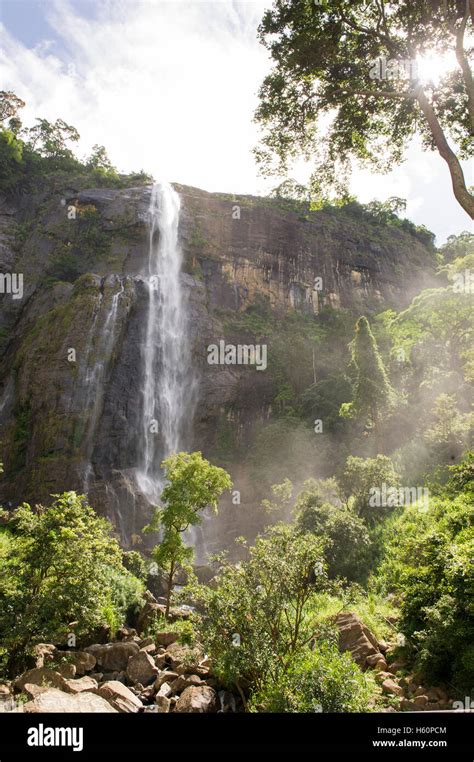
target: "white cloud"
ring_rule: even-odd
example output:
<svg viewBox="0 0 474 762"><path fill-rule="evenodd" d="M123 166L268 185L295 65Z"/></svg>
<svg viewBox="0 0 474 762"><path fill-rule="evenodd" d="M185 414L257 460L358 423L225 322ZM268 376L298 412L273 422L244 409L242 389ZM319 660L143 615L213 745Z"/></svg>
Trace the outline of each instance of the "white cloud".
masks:
<svg viewBox="0 0 474 762"><path fill-rule="evenodd" d="M278 182L259 177L251 151L257 141L257 127L252 123L258 88L270 66L268 55L256 38L256 28L271 0L103 0L92 3L93 17L80 16L68 0L51 0L44 6L53 37L28 49L0 26L0 63L3 88L12 89L28 103L21 116L27 125L39 116L52 120L60 117L77 127L81 135L79 153L86 154L95 142L105 145L113 163L122 171L143 169L157 176L214 191L232 191L238 193L265 193ZM407 161L386 176L357 169L352 180L352 190L364 201L397 195L408 199L408 209L416 222L425 224L443 237L469 227L469 220L453 198L448 174L438 154L423 154L417 144L407 153ZM308 169L299 161L294 175L303 178Z"/></svg>
<svg viewBox="0 0 474 762"><path fill-rule="evenodd" d="M94 143L104 143L113 162L123 171L142 168L162 177L215 190L255 191L256 172L251 150L257 138L252 118L257 102L256 91L268 68L267 53L255 40L255 32L266 2L140 2L136 3L110 2L101 5L98 18L90 19L78 16L68 2L57 0L50 6L48 21L65 45L70 60L59 60L50 44L30 51L3 31L2 81L6 87L14 89L29 105L23 112L24 120L32 123L36 115L54 119L59 116L77 127L81 135L80 151L87 152Z"/></svg>

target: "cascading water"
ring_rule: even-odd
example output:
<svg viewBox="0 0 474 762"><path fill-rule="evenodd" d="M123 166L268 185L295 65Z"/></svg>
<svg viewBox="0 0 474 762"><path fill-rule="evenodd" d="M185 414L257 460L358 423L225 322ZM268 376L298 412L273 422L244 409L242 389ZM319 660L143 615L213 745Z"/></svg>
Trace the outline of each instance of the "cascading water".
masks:
<svg viewBox="0 0 474 762"><path fill-rule="evenodd" d="M169 184L158 183L153 186L149 208L149 251L147 272L144 279L148 290L148 310L145 337L142 354L142 430L140 460L137 476L138 486L151 503L157 503L163 486L163 479L160 467L161 461L173 452L178 452L186 446L185 433L193 412L194 384L190 358L185 300L182 286L181 269L182 257L178 242L178 230L180 206L179 196Z"/></svg>
<svg viewBox="0 0 474 762"><path fill-rule="evenodd" d="M85 471L83 491L87 494L93 474L93 468L90 460L91 452L105 392L104 377L113 351L119 299L124 292L123 281L119 279L119 290L113 295L104 320L97 349L97 358L91 367L88 362L91 352L91 342L88 341L85 386L87 393L85 404L85 410L91 410L85 435L86 451L89 461ZM99 302L99 310L103 303L103 297L101 292ZM94 328L97 321L97 314L94 321Z"/></svg>

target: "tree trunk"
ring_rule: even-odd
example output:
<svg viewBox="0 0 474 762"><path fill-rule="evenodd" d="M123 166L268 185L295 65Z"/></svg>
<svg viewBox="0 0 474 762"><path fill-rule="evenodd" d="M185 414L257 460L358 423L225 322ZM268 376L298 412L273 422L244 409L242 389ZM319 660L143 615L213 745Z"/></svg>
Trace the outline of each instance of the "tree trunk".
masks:
<svg viewBox="0 0 474 762"><path fill-rule="evenodd" d="M167 585L166 606L165 614L165 618L167 621L169 617L170 603L171 599L172 587L174 572L174 563L171 563L170 570L168 577Z"/></svg>
<svg viewBox="0 0 474 762"><path fill-rule="evenodd" d="M453 190L455 196L458 202L471 218L474 219L474 198L467 189L462 167L457 157L449 145L433 108L425 94L420 87L416 92L416 97L430 128L433 139L440 155L446 162L450 172Z"/></svg>

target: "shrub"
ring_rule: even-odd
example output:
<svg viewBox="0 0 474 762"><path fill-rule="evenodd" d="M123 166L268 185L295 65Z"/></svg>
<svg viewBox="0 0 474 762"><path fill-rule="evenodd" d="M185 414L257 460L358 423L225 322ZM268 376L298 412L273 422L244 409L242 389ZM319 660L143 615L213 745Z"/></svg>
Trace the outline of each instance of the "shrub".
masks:
<svg viewBox="0 0 474 762"><path fill-rule="evenodd" d="M327 643L316 647L314 651L306 649L294 662L286 673L276 682L269 680L252 699L251 708L258 711L271 712L298 712L302 713L321 712L358 712L367 711L370 694L370 680L361 672L348 653L340 654L335 644Z"/></svg>

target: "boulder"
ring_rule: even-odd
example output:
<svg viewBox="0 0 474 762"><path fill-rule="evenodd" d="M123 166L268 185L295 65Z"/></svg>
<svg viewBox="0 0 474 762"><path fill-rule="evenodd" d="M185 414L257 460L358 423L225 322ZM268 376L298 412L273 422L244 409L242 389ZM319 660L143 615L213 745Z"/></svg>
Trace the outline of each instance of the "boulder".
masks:
<svg viewBox="0 0 474 762"><path fill-rule="evenodd" d="M56 646L52 644L43 643L39 643L34 646L33 651L36 663L36 667L39 668L43 667L49 662L53 661L55 654L56 650Z"/></svg>
<svg viewBox="0 0 474 762"><path fill-rule="evenodd" d="M36 698L35 697L40 694L51 689L45 686L40 686L33 683L26 683L23 688L22 692L26 694L29 700Z"/></svg>
<svg viewBox="0 0 474 762"><path fill-rule="evenodd" d="M154 687L157 692L162 684L166 682L170 683L174 681L178 676L177 672L163 670L165 671L160 672L157 677L154 683Z"/></svg>
<svg viewBox="0 0 474 762"><path fill-rule="evenodd" d="M181 645L175 642L168 647L165 655L166 663L170 665L173 670L180 671L176 669L181 666L181 673L193 671L195 667L199 667L199 663L202 658L202 653L196 648L192 648L188 646Z"/></svg>
<svg viewBox="0 0 474 762"><path fill-rule="evenodd" d="M132 641L123 641L104 644L95 644L83 649L88 653L92 654L96 659L97 665L105 671L109 672L126 670L129 658L140 651L138 645Z"/></svg>
<svg viewBox="0 0 474 762"><path fill-rule="evenodd" d="M177 694L182 692L186 687L193 686L197 686L202 684L203 682L199 676L195 675L184 674L179 676L172 682L170 684L171 689L173 694Z"/></svg>
<svg viewBox="0 0 474 762"><path fill-rule="evenodd" d="M76 675L76 666L72 663L65 661L56 665L55 664L55 669L66 679L73 679Z"/></svg>
<svg viewBox="0 0 474 762"><path fill-rule="evenodd" d="M78 679L70 680L65 680L64 690L69 693L77 694L86 691L91 691L97 688L98 684L94 679L89 676L84 676Z"/></svg>
<svg viewBox="0 0 474 762"><path fill-rule="evenodd" d="M34 699L23 705L23 712L28 713L114 713L117 711L103 698L90 692L85 692L74 695L63 692L54 688L51 688L36 695Z"/></svg>
<svg viewBox="0 0 474 762"><path fill-rule="evenodd" d="M170 685L166 682L164 682L160 687L157 693L157 697L160 696L168 698L173 695L173 690L172 690Z"/></svg>
<svg viewBox="0 0 474 762"><path fill-rule="evenodd" d="M169 713L170 711L171 703L170 699L162 695L157 695L156 700L156 711L159 713Z"/></svg>
<svg viewBox="0 0 474 762"><path fill-rule="evenodd" d="M179 639L179 633L175 632L161 632L156 634L155 635L155 639L157 644L161 646L168 647Z"/></svg>
<svg viewBox="0 0 474 762"><path fill-rule="evenodd" d="M422 695L418 695L413 699L413 703L414 703L416 707L423 708L428 702L428 698L426 695L420 694Z"/></svg>
<svg viewBox="0 0 474 762"><path fill-rule="evenodd" d="M93 653L85 651L58 651L56 656L67 658L69 662L74 665L78 676L82 676L87 672L91 671L96 665L96 659Z"/></svg>
<svg viewBox="0 0 474 762"><path fill-rule="evenodd" d="M140 683L145 686L154 681L160 670L155 666L155 662L143 649L129 658L126 671L127 678L133 683Z"/></svg>
<svg viewBox="0 0 474 762"><path fill-rule="evenodd" d="M45 667L31 669L25 672L14 681L13 686L16 691L22 691L26 683L38 685L42 687L47 686L59 689L64 689L65 683L65 678L59 673L61 672Z"/></svg>
<svg viewBox="0 0 474 762"><path fill-rule="evenodd" d="M175 712L180 713L204 713L215 712L217 708L216 693L210 686L193 686L186 688L180 696L175 707Z"/></svg>
<svg viewBox="0 0 474 762"><path fill-rule="evenodd" d="M366 666L367 657L379 653L378 643L376 638L371 632L363 623L358 616L350 612L342 612L335 617L335 622L339 632L339 650L342 652L349 651L352 657L357 664L363 668Z"/></svg>
<svg viewBox="0 0 474 762"><path fill-rule="evenodd" d="M384 657L381 653L377 653L372 655L367 656L366 660L366 664L371 667L376 668L379 664L378 670L385 670L387 667L387 663Z"/></svg>
<svg viewBox="0 0 474 762"><path fill-rule="evenodd" d="M393 694L397 696L403 696L403 688L399 685L392 679L388 678L383 681L382 686L382 692L385 694Z"/></svg>
<svg viewBox="0 0 474 762"><path fill-rule="evenodd" d="M117 630L117 640L122 641L132 640L137 637L138 633L134 628L123 626Z"/></svg>
<svg viewBox="0 0 474 762"><path fill-rule="evenodd" d="M134 713L139 711L143 705L137 696L128 688L120 682L116 681L110 681L103 684L96 690L96 694L107 700L112 707L121 713Z"/></svg>

